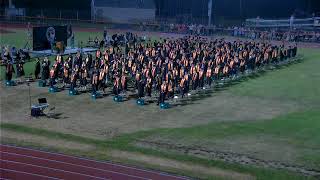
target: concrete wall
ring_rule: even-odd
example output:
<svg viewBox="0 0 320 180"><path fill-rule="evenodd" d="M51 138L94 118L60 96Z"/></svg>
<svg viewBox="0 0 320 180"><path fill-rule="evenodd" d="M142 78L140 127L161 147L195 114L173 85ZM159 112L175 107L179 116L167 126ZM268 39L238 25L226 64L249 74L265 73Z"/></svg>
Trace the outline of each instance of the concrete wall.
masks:
<svg viewBox="0 0 320 180"><path fill-rule="evenodd" d="M96 18L99 19L108 20L113 22L124 23L129 23L138 20L138 21L149 20L154 20L155 18L155 9L145 9L129 8L125 8L107 7L96 7Z"/></svg>

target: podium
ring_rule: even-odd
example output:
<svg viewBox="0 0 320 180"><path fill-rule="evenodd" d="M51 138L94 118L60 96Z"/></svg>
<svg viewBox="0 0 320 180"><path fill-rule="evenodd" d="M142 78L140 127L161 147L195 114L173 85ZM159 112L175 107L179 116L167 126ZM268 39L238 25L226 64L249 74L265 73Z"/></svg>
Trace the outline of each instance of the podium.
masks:
<svg viewBox="0 0 320 180"><path fill-rule="evenodd" d="M60 42L56 42L56 47L59 53L63 53L65 50L64 42L62 41L58 41Z"/></svg>

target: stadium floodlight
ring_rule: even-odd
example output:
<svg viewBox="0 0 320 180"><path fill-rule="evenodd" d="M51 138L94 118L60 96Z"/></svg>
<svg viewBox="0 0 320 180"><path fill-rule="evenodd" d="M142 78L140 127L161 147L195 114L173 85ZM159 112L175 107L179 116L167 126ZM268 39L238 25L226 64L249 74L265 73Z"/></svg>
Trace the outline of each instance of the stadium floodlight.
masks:
<svg viewBox="0 0 320 180"><path fill-rule="evenodd" d="M213 0L209 0L208 3L208 26L212 25L211 24L212 12L212 5L213 1L212 3Z"/></svg>

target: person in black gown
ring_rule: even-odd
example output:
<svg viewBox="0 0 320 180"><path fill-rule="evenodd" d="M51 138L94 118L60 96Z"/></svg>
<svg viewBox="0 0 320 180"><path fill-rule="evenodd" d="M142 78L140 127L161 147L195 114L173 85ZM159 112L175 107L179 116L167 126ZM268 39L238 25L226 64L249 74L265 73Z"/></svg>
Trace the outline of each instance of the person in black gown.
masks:
<svg viewBox="0 0 320 180"><path fill-rule="evenodd" d="M40 60L41 59L37 58L37 62L36 60L34 75L35 73L35 79L39 79L39 75L41 70Z"/></svg>

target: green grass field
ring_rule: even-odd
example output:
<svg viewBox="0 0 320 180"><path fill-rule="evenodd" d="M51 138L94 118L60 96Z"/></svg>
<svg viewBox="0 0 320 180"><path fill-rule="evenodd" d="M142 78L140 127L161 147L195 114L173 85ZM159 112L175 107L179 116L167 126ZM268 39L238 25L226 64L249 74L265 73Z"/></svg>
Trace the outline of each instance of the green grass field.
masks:
<svg viewBox="0 0 320 180"><path fill-rule="evenodd" d="M255 96L269 98L286 99L290 99L305 102L308 104L313 102L315 103L320 102L320 86L315 82L319 82L320 72L318 68L320 65L320 53L319 49L302 49L299 53L305 57L302 63L278 70L265 76L239 84L239 85L232 88L230 92L236 93L242 95Z"/></svg>
<svg viewBox="0 0 320 180"><path fill-rule="evenodd" d="M100 154L106 149L114 149L133 152L138 152L159 157L173 159L184 162L199 164L210 167L217 167L251 174L257 179L316 179L320 177L308 177L285 170L278 170L251 165L244 165L236 162L232 163L217 159L211 158L210 154L206 156L200 156L190 150L188 154L180 149L174 147L201 148L209 151L243 155L251 158L263 160L267 162L279 162L320 172L320 70L320 49L300 49L299 54L303 56L303 61L281 68L267 72L257 78L250 78L238 84L228 87L222 92L217 92L214 96L219 96L224 93L238 97L254 98L264 100L293 104L297 106L294 111L269 119L256 119L255 121L244 119L242 121L212 122L208 124L182 128L155 128L151 130L125 134L109 140L100 140L31 127L9 123L1 123L1 129L13 131L56 139L79 142L96 146L96 151L79 154L98 159L107 159ZM23 46L24 31L18 31L14 34L1 35L0 44L14 44L18 47ZM85 32L76 32L77 39L85 41L89 35L93 37L93 33ZM33 72L34 62L25 63L26 75ZM37 145L27 144L17 141L17 144L39 147L41 143ZM155 144L144 144L140 142L155 142ZM198 175L178 172L185 175L197 176ZM78 152L62 151L67 153L76 154ZM1 76L3 79L3 69L1 69ZM274 106L271 102L268 106ZM216 177L205 177L211 179ZM212 115L212 119L217 118Z"/></svg>

